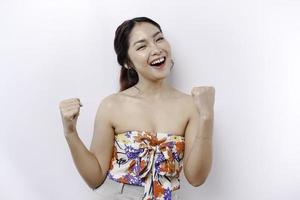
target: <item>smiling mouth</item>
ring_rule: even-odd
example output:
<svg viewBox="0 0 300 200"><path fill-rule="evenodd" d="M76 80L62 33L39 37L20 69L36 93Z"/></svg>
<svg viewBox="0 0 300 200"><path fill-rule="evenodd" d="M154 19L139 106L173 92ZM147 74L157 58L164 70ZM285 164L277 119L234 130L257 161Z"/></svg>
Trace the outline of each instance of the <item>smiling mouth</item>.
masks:
<svg viewBox="0 0 300 200"><path fill-rule="evenodd" d="M162 68L164 66L166 59L166 57L162 57L162 58L156 60L151 63L150 62L150 66L154 67L155 68Z"/></svg>

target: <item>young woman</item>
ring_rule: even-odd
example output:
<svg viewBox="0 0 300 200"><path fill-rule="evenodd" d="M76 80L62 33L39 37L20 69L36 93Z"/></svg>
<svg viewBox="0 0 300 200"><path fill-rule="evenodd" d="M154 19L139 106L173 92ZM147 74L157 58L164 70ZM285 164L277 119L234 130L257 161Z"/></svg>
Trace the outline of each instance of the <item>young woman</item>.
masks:
<svg viewBox="0 0 300 200"><path fill-rule="evenodd" d="M121 87L119 92L105 97L99 104L94 124L94 132L90 148L86 148L78 136L76 125L81 105L79 98L72 98L61 101L59 105L64 129L64 134L71 152L75 164L80 174L90 188L98 192L103 199L141 199L146 200L179 199L178 191L180 184L179 176L182 169L186 178L190 184L196 187L204 183L211 169L212 155L213 112L215 91L214 87L193 87L190 95L181 92L168 83L167 78L170 74L174 64L170 45L165 37L159 24L146 17L139 17L123 22L117 29L115 35L114 46L121 69L120 82Z"/></svg>

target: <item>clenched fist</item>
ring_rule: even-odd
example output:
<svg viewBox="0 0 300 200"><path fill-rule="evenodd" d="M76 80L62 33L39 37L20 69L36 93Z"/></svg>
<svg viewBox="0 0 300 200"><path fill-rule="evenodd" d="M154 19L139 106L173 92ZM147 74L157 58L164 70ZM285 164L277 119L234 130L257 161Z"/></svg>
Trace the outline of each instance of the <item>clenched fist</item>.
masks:
<svg viewBox="0 0 300 200"><path fill-rule="evenodd" d="M63 125L64 130L64 134L66 135L74 133L76 130L76 125L78 117L80 112L80 107L83 105L79 102L81 101L77 98L72 98L70 99L66 99L62 101L59 103L59 107Z"/></svg>

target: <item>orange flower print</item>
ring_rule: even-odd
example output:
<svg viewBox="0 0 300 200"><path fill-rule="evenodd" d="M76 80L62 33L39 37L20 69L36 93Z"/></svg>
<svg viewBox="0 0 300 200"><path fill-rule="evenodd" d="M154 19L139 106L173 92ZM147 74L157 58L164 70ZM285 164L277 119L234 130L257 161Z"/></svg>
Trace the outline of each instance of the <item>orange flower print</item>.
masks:
<svg viewBox="0 0 300 200"><path fill-rule="evenodd" d="M162 195L164 195L164 189L161 184L157 181L154 181L153 184L153 189L154 189L153 193L155 198L160 197Z"/></svg>

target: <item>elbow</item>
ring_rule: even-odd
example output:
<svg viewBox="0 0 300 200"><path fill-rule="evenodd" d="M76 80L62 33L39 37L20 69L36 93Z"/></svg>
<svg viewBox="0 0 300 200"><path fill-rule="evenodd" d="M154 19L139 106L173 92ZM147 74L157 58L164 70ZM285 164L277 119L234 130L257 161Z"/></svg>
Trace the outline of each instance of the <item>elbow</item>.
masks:
<svg viewBox="0 0 300 200"><path fill-rule="evenodd" d="M101 166L100 168L100 172L99 170L91 174L88 175L90 176L83 176L84 179L86 183L90 189L95 190L101 186L106 179L107 178L107 174L102 172Z"/></svg>
<svg viewBox="0 0 300 200"><path fill-rule="evenodd" d="M204 184L206 180L206 178L202 178L202 179L190 181L189 182L192 186L197 187L198 187Z"/></svg>
<svg viewBox="0 0 300 200"><path fill-rule="evenodd" d="M91 190L95 190L99 188L102 184L103 183L100 182L96 183L88 183L88 185Z"/></svg>
<svg viewBox="0 0 300 200"><path fill-rule="evenodd" d="M95 185L91 186L93 185L89 185L89 188L94 191L94 190L98 189L101 185L96 185L98 186Z"/></svg>
<svg viewBox="0 0 300 200"><path fill-rule="evenodd" d="M195 187L198 187L204 184L207 178L207 176L203 174L201 176L200 174L197 176L193 175L189 173L187 172L189 171L185 171L185 176L187 180L189 183L190 184Z"/></svg>
<svg viewBox="0 0 300 200"><path fill-rule="evenodd" d="M105 177L101 177L103 178L99 178L91 180L85 180L86 183L90 189L95 190L100 187L103 183L105 179Z"/></svg>

